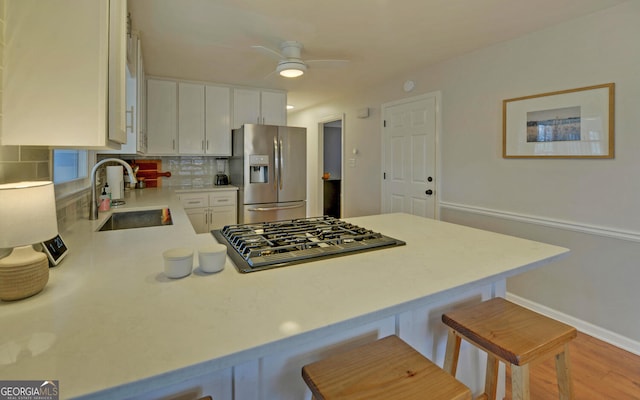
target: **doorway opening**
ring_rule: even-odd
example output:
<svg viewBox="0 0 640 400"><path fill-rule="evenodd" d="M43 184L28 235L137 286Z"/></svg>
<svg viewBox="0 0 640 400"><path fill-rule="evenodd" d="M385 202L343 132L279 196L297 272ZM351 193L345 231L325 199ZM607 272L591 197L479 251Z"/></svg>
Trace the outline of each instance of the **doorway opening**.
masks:
<svg viewBox="0 0 640 400"><path fill-rule="evenodd" d="M344 129L342 116L334 116L323 120L319 125L319 137L321 153L320 161L322 159L321 168L321 204L323 215L341 218L343 214L344 193L343 164L343 151Z"/></svg>

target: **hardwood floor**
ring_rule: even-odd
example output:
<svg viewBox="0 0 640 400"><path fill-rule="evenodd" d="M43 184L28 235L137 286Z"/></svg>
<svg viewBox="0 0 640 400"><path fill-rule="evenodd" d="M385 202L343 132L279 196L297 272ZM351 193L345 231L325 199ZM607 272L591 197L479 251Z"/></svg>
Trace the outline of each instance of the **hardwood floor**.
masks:
<svg viewBox="0 0 640 400"><path fill-rule="evenodd" d="M640 400L640 356L625 351L582 333L578 333L578 337L570 343L569 355L571 366L575 400ZM558 394L554 358L530 367L531 400L558 400ZM511 400L509 368L507 366L507 381L506 400Z"/></svg>

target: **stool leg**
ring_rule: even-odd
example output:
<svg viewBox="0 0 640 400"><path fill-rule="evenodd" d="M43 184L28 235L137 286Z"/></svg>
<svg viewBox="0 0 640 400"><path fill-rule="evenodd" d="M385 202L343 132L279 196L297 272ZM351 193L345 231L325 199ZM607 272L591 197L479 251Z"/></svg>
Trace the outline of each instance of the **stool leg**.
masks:
<svg viewBox="0 0 640 400"><path fill-rule="evenodd" d="M459 354L461 342L461 338L457 335L453 329L448 329L448 335L443 370L455 377L457 368Z"/></svg>
<svg viewBox="0 0 640 400"><path fill-rule="evenodd" d="M527 364L520 366L511 364L512 384L512 400L530 400L529 371L529 365Z"/></svg>
<svg viewBox="0 0 640 400"><path fill-rule="evenodd" d="M491 354L487 353L487 360L485 382L485 391L486 399L492 400L496 400L497 388L498 372L499 362L497 358Z"/></svg>
<svg viewBox="0 0 640 400"><path fill-rule="evenodd" d="M568 354L569 347L568 344L565 344L563 352L556 355L556 369L558 386L559 392L559 396L561 400L570 400L574 399L570 369L570 366Z"/></svg>

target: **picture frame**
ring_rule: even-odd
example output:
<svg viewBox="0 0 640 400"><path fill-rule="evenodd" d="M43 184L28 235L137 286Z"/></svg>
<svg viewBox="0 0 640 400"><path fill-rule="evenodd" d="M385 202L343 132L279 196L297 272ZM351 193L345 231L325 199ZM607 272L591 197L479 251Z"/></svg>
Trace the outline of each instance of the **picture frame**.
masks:
<svg viewBox="0 0 640 400"><path fill-rule="evenodd" d="M608 83L591 86L539 94L503 100L503 158L614 158L614 99L615 83Z"/></svg>

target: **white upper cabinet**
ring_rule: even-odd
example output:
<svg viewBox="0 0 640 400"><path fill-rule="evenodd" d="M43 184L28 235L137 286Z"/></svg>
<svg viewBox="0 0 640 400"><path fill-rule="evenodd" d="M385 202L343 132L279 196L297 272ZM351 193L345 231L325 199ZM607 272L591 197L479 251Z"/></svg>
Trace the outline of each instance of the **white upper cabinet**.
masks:
<svg viewBox="0 0 640 400"><path fill-rule="evenodd" d="M281 92L261 91L261 106L262 124L271 125L286 125L287 120L286 109L286 93Z"/></svg>
<svg viewBox="0 0 640 400"><path fill-rule="evenodd" d="M125 69L126 77L126 102L125 127L127 138L126 143L122 145L120 149L100 151L102 153L131 154L146 153L146 136L143 129L144 115L142 111L144 106L144 75L143 64L140 41L137 34L132 34L127 41L127 68Z"/></svg>
<svg viewBox="0 0 640 400"><path fill-rule="evenodd" d="M151 154L177 154L177 83L173 81L151 79L147 79L147 93L146 97L147 111L146 127L147 131L148 143L147 152Z"/></svg>
<svg viewBox="0 0 640 400"><path fill-rule="evenodd" d="M202 82L157 78L147 79L147 94L145 99L147 103L146 130L143 125L148 142L147 154L169 155L173 154L188 155L207 155L225 157L231 156L232 116L239 127L245 123L256 123L276 125L286 125L286 93L278 91L263 91L259 89L236 88Z"/></svg>
<svg viewBox="0 0 640 400"><path fill-rule="evenodd" d="M227 156L231 156L231 89L227 87L207 85L205 92L206 97L205 101L206 109L206 121L205 125L206 129L206 138L205 153L209 155Z"/></svg>
<svg viewBox="0 0 640 400"><path fill-rule="evenodd" d="M179 144L178 148L180 154L189 154L231 156L230 104L230 89L227 87L180 82L178 89L178 130Z"/></svg>
<svg viewBox="0 0 640 400"><path fill-rule="evenodd" d="M140 40L138 40L138 54L137 58L138 62L137 67L137 88L138 100L137 117L138 138L137 151L143 153L147 153L148 140L146 124L147 120L146 115L146 75L144 69L144 62L142 54L142 49Z"/></svg>
<svg viewBox="0 0 640 400"><path fill-rule="evenodd" d="M238 129L244 124L286 125L286 92L264 91L254 89L236 88L234 91L234 118L233 125L234 129Z"/></svg>
<svg viewBox="0 0 640 400"><path fill-rule="evenodd" d="M201 84L181 83L178 86L178 129L179 145L178 149L181 154L203 154L205 150L205 86Z"/></svg>
<svg viewBox="0 0 640 400"><path fill-rule="evenodd" d="M3 127L0 143L4 145L42 145L59 147L108 148L126 142L125 124L126 0L64 0L52 1L30 0L6 0L5 52L4 57Z"/></svg>
<svg viewBox="0 0 640 400"><path fill-rule="evenodd" d="M234 89L233 93L234 99L233 101L234 105L234 117L233 119L234 129L238 129L244 124L259 124L261 116L260 111L260 90L244 89Z"/></svg>
<svg viewBox="0 0 640 400"><path fill-rule="evenodd" d="M137 142L136 147L136 151L140 153L147 153L146 115L146 89L145 82L146 84L142 53L142 49L140 39L136 40L137 45L136 84L137 84L136 91L137 96L136 117Z"/></svg>
<svg viewBox="0 0 640 400"><path fill-rule="evenodd" d="M149 79L147 83L147 133L148 143L147 154L158 154L209 155L227 157L231 155L231 91L230 87L182 81ZM177 115L177 129L175 122L171 118Z"/></svg>

